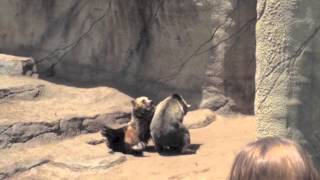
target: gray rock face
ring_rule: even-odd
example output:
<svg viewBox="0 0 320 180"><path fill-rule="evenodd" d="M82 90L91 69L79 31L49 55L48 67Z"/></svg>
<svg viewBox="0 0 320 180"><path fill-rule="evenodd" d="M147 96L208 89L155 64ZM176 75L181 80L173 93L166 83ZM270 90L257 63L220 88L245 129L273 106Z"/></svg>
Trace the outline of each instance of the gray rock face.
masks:
<svg viewBox="0 0 320 180"><path fill-rule="evenodd" d="M0 149L8 148L17 143L23 143L31 141L46 141L50 139L62 139L62 138L75 136L86 133L93 133L99 131L103 125L108 124L124 124L129 122L130 118L130 113L120 112L113 112L115 113L103 114L92 117L76 117L66 118L58 121L52 122L29 122L17 123L9 125L0 125Z"/></svg>
<svg viewBox="0 0 320 180"><path fill-rule="evenodd" d="M319 22L320 14L319 8L320 2L316 0L307 1L297 0L288 0L272 1L260 0L258 3L258 21L256 26L257 40L257 48L256 55L257 59L255 111L257 116L257 133L259 137L270 136L287 136L297 140L307 147L316 159L320 160L319 151L320 153L320 111L318 110L320 103L319 91L320 89L320 76L319 72L320 62L320 26Z"/></svg>
<svg viewBox="0 0 320 180"><path fill-rule="evenodd" d="M31 100L39 96L43 92L44 86L45 85L21 85L23 86L14 87L0 88L0 103L7 100L17 99L24 100Z"/></svg>
<svg viewBox="0 0 320 180"><path fill-rule="evenodd" d="M212 41L213 45L208 49L208 60L207 67L205 71L205 77L202 94L203 97L201 107L206 108L210 108L214 110L219 110L223 112L238 111L245 113L252 113L253 109L254 93L255 83L254 85L255 62L255 37L254 37L256 17L256 1L245 0L243 1L216 1L215 10L213 14L213 18L215 26L212 32Z"/></svg>
<svg viewBox="0 0 320 180"><path fill-rule="evenodd" d="M254 22L256 14L255 0L234 1L208 0L177 0L173 1L159 0L134 0L128 1L110 0L106 1L96 0L87 1L81 0L68 0L64 1L52 0L31 0L27 2L19 0L12 1L0 1L0 49L8 53L34 57L41 75L53 75L59 78L88 83L93 82L106 84L130 93L135 96L143 94L149 96L153 99L159 100L174 92L180 92L195 107L199 106L216 110L223 108L225 112L233 110L249 113L253 112L255 53L255 45ZM222 97L227 102L216 102L216 97Z"/></svg>

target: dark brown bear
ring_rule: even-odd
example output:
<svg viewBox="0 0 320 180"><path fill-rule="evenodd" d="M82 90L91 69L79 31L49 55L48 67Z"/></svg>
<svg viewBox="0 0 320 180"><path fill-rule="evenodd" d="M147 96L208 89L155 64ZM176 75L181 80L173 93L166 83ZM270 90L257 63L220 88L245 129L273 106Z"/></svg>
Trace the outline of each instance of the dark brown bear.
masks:
<svg viewBox="0 0 320 180"><path fill-rule="evenodd" d="M152 138L155 145L155 148L159 154L170 153L172 152L177 153L181 153L185 154L192 153L196 152L189 147L190 143L190 134L188 130L183 123L183 119L187 112L190 105L186 103L182 96L178 94L174 94L161 101L157 106L150 126L151 134Z"/></svg>

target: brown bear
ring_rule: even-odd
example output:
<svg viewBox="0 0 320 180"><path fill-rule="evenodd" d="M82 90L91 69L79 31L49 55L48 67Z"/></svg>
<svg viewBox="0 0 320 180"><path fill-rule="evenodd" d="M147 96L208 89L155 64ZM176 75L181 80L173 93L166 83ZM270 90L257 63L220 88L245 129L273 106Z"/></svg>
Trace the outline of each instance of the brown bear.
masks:
<svg viewBox="0 0 320 180"><path fill-rule="evenodd" d="M112 150L116 152L121 152L127 154L141 154L143 151L150 138L150 125L155 109L153 102L148 98L144 96L135 99L131 101L132 105L131 119L129 123L123 127L117 128L113 128L106 126L102 127L101 134L106 137L107 141L107 146Z"/></svg>

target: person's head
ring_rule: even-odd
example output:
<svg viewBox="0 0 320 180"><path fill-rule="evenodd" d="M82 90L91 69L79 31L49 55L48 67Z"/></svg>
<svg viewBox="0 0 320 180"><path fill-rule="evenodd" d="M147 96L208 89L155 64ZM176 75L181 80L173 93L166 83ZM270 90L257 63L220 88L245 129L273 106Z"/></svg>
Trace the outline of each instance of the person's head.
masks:
<svg viewBox="0 0 320 180"><path fill-rule="evenodd" d="M240 151L237 155L235 159L230 173L229 180L319 180L318 172L314 167L310 158L308 154L302 147L290 140L284 138L276 137L266 137L268 138L263 138L249 144Z"/></svg>

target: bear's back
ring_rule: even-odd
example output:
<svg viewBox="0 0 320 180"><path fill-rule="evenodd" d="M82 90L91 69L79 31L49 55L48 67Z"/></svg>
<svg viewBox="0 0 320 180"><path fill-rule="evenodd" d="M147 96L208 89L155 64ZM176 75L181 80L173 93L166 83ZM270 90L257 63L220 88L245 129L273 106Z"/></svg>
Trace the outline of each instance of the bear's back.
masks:
<svg viewBox="0 0 320 180"><path fill-rule="evenodd" d="M177 124L181 123L184 113L181 107L180 103L177 99L173 98L170 96L165 99L158 104L155 111L150 127L150 131L154 132L161 133L159 132L166 133L168 130L170 133L171 129L176 129Z"/></svg>

